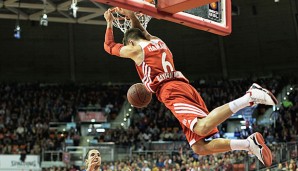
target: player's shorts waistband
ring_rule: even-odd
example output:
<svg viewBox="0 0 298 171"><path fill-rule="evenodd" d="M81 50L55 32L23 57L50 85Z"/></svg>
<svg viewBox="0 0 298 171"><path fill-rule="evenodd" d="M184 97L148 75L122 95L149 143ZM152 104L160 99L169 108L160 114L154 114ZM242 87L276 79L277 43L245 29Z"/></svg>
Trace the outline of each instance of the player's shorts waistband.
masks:
<svg viewBox="0 0 298 171"><path fill-rule="evenodd" d="M157 97L161 91L169 85L182 83L189 84L188 80L182 79L183 78L179 79L181 78L175 78L177 79L166 80L160 83L159 87L156 92Z"/></svg>

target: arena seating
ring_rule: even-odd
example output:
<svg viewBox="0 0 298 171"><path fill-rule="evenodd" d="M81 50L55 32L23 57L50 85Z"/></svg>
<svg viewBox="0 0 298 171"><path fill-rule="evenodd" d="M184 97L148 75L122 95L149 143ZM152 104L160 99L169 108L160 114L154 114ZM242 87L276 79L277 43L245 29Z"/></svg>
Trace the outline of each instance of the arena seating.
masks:
<svg viewBox="0 0 298 171"><path fill-rule="evenodd" d="M17 154L25 150L27 154L40 154L42 150L62 150L69 144L74 145L79 145L80 132L74 128L67 131L59 132L49 129L49 122L64 122L71 121L79 107L94 107L105 108L108 104L110 115L109 121L116 117L126 97L125 95L129 85L105 85L92 83L80 84L60 84L38 83L0 83L0 154ZM130 146L150 141L185 141L185 138L175 117L154 97L148 108L140 109L135 109L135 115L131 117L131 126L127 129L108 130L103 133L95 135L100 142L114 142L118 145ZM136 155L133 160L128 161L116 161L113 163L103 163L103 170L108 170L108 168L123 168L127 167L136 168L149 168L153 170L158 170L162 168L174 170L187 170L191 168L212 169L214 170L234 168L234 170L241 170L245 167L243 163L247 154L243 152L238 151L203 157L192 154L180 153L168 156L167 154L156 154L150 157L142 155ZM280 77L272 78L232 80L200 80L192 82L194 86L201 94L210 110L240 96L248 89L252 82L256 82L270 90L277 95L285 85L290 84L297 81L291 79ZM288 97L276 112L277 117L275 127L272 125L253 125L251 132L260 131L268 143L270 148L275 152L278 148L276 144L288 142L298 142L298 94L296 89ZM136 145L134 150L146 150L140 146ZM291 167L297 168L295 161L289 161L292 165ZM281 164L281 167L289 167L290 164ZM291 154L293 158L297 158L297 154ZM260 104L259 108L267 108ZM51 168L44 168L45 171ZM72 170L70 166L67 170ZM273 162L277 164L278 160Z"/></svg>

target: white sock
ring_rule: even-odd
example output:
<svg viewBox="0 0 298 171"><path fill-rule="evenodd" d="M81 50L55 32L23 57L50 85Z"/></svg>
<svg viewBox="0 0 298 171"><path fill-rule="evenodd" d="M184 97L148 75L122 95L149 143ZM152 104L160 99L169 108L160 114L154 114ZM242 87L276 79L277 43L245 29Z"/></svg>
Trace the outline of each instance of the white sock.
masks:
<svg viewBox="0 0 298 171"><path fill-rule="evenodd" d="M244 140L231 140L230 142L230 146L232 150L244 150L249 151L249 141L246 139L242 139Z"/></svg>
<svg viewBox="0 0 298 171"><path fill-rule="evenodd" d="M229 106L231 111L234 113L235 113L241 109L245 107L249 106L249 99L250 95L251 94L247 93L245 95L233 101L229 102Z"/></svg>

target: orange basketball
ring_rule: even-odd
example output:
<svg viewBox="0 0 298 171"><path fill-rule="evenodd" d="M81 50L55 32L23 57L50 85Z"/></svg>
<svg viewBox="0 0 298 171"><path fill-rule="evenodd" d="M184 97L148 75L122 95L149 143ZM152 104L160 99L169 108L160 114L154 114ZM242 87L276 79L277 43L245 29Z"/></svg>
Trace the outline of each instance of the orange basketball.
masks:
<svg viewBox="0 0 298 171"><path fill-rule="evenodd" d="M150 102L152 98L152 94L149 92L147 90L143 84L141 83L137 83L133 85L128 89L127 96L127 98L130 104L137 108L142 108L147 106Z"/></svg>

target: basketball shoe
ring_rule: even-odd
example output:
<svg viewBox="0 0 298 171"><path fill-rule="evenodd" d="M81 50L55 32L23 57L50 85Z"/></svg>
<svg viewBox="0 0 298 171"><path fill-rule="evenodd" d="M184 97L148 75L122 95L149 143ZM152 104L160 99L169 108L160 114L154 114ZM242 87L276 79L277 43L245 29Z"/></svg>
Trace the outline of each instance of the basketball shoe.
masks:
<svg viewBox="0 0 298 171"><path fill-rule="evenodd" d="M270 150L265 144L265 142L262 135L260 133L256 132L248 137L247 139L249 142L250 143L249 148L249 153L251 153L253 154L267 167L271 166L272 162L272 155Z"/></svg>
<svg viewBox="0 0 298 171"><path fill-rule="evenodd" d="M249 102L251 106L255 105L256 104L275 105L278 103L278 102L275 96L268 90L255 83L253 83L253 85L249 88L250 89L246 92L250 94L250 97Z"/></svg>

